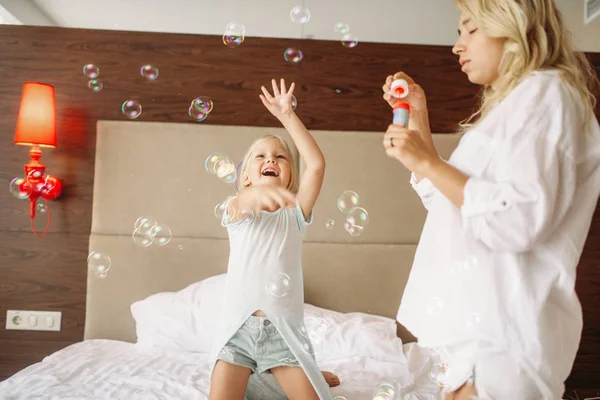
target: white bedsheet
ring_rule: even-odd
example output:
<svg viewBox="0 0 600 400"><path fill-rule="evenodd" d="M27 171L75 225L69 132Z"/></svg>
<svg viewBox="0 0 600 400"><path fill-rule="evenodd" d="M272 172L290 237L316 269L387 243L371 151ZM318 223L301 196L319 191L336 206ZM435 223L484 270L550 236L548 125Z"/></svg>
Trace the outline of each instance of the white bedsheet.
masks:
<svg viewBox="0 0 600 400"><path fill-rule="evenodd" d="M0 400L46 399L75 400L83 399L138 400L207 400L210 369L208 353L159 353L143 350L131 343L107 340L89 340L72 345L53 354L0 383ZM321 370L330 370L341 377L341 386L332 389L333 396L343 396L350 400L371 400L375 387L382 382L392 382L403 389L402 399L411 400L437 399L439 388L429 380L428 374L432 360L429 351L414 344L406 344L404 348L408 363L378 361L364 357L356 357L320 363Z"/></svg>

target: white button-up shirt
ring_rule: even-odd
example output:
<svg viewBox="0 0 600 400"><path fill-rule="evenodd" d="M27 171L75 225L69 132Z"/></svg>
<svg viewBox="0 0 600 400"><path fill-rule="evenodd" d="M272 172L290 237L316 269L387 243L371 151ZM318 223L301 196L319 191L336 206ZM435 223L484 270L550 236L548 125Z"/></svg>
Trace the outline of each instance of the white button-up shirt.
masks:
<svg viewBox="0 0 600 400"><path fill-rule="evenodd" d="M464 192L464 204L459 210L426 179L416 182L413 174L411 183L429 212L425 223L397 318L426 347L440 347L476 340L510 354L521 367L528 371L546 396L561 398L578 348L582 329L582 310L574 288L578 264L600 193L600 128L595 117L585 122L581 99L561 80L558 71L536 71L524 80L475 127L464 135L448 162L469 176Z"/></svg>

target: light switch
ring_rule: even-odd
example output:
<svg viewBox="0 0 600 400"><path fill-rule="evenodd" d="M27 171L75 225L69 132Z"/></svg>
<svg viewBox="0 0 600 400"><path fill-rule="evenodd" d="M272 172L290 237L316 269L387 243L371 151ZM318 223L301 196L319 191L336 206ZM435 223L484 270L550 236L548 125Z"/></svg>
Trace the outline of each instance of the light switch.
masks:
<svg viewBox="0 0 600 400"><path fill-rule="evenodd" d="M8 310L6 316L6 330L22 330L45 331L60 331L61 329L62 312L46 311L18 310Z"/></svg>

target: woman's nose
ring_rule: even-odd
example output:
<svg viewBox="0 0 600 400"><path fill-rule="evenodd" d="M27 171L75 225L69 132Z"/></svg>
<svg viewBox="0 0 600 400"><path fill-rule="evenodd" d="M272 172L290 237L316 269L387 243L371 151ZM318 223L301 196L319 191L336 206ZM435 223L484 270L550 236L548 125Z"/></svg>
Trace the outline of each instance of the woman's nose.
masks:
<svg viewBox="0 0 600 400"><path fill-rule="evenodd" d="M456 55L461 55L459 54L465 51L465 46L461 39L459 38L456 42L452 49L452 52Z"/></svg>

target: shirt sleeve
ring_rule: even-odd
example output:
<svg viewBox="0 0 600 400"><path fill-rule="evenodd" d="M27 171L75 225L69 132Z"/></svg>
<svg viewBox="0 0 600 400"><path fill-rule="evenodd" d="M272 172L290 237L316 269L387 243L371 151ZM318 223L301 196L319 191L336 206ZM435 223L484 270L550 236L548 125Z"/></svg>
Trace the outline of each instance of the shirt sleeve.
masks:
<svg viewBox="0 0 600 400"><path fill-rule="evenodd" d="M311 212L306 219L305 219L303 211L297 199L296 200L296 209L295 209L297 224L298 224L298 228L302 231L306 229L308 225L312 224L313 218L313 214L311 210Z"/></svg>
<svg viewBox="0 0 600 400"><path fill-rule="evenodd" d="M420 180L418 182L414 172L411 173L410 183L412 187L419 196L425 208L429 211L431 203L437 190L430 180L427 178L423 178Z"/></svg>
<svg viewBox="0 0 600 400"><path fill-rule="evenodd" d="M507 136L498 150L495 180L478 177L469 177L464 189L464 203L460 210L465 228L477 239L494 251L526 252L550 235L562 220L569 209L576 189L576 161L569 145L575 135L584 134L573 109L562 101L538 100L538 104L521 104L523 110L529 110L521 116L517 114L507 124Z"/></svg>

